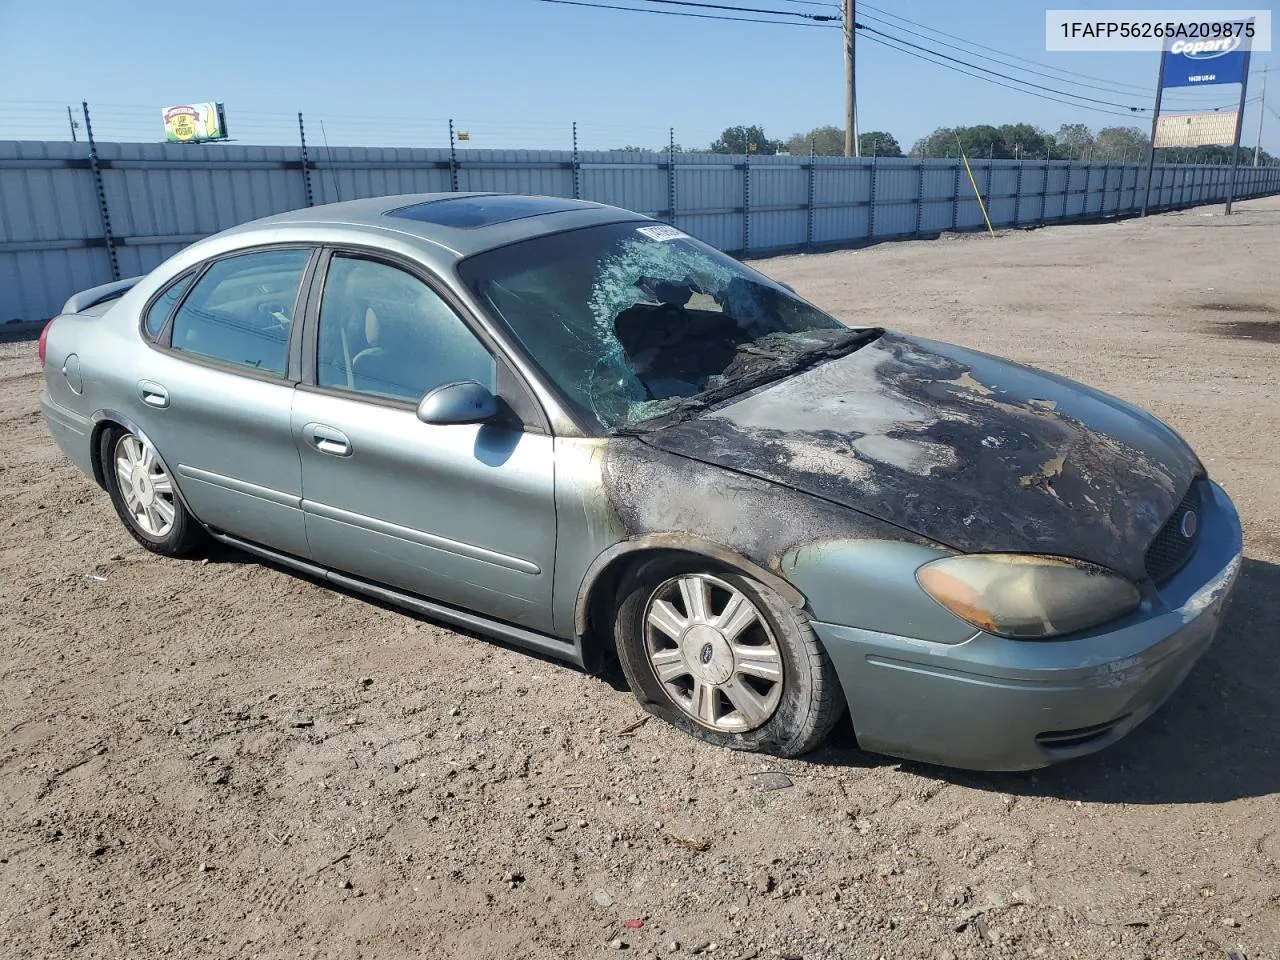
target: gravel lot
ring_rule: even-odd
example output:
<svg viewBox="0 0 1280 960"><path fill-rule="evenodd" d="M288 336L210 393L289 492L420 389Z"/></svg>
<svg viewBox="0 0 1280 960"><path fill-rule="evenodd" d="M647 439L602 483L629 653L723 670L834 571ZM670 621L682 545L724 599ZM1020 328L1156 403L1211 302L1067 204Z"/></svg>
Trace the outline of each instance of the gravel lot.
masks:
<svg viewBox="0 0 1280 960"><path fill-rule="evenodd" d="M623 686L427 622L230 553L177 562L146 555L124 532L103 493L59 455L36 413L40 383L33 342L0 345L0 824L0 953L7 957L556 957L625 956L973 958L1280 958L1280 495L1275 482L1280 421L1280 199L1243 203L1228 221L1216 207L1134 221L886 245L850 252L768 259L759 266L845 319L898 328L1013 357L1086 381L1153 410L1187 436L1243 514L1248 558L1224 634L1173 701L1124 742L1097 757L1034 774L979 776L862 755L842 728L833 745L802 761L776 761L706 748L643 716Z"/></svg>

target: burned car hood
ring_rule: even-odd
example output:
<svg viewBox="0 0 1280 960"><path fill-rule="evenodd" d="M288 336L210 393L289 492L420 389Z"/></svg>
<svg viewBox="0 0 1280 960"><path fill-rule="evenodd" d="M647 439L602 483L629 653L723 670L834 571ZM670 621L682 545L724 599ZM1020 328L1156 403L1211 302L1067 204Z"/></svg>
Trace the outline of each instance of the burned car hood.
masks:
<svg viewBox="0 0 1280 960"><path fill-rule="evenodd" d="M959 347L896 334L886 334L862 348L686 420L659 427L643 437L646 442L673 453L785 485L875 517L958 550L1050 553L1091 561L1139 580L1145 575L1144 551L1189 488L1200 466L1196 456L1174 432L1143 411L1067 379Z"/></svg>

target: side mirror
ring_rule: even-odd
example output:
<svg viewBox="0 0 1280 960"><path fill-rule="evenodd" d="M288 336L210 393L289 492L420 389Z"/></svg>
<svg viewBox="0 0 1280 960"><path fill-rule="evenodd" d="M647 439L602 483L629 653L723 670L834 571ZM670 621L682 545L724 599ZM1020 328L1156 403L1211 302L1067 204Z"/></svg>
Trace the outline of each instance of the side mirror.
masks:
<svg viewBox="0 0 1280 960"><path fill-rule="evenodd" d="M791 284L784 281L775 281L780 286L784 288L794 294L797 293L795 289Z"/></svg>
<svg viewBox="0 0 1280 960"><path fill-rule="evenodd" d="M482 423L494 418L498 412L498 402L492 392L476 381L466 380L442 385L428 392L419 403L416 415L422 422L437 425L448 425Z"/></svg>

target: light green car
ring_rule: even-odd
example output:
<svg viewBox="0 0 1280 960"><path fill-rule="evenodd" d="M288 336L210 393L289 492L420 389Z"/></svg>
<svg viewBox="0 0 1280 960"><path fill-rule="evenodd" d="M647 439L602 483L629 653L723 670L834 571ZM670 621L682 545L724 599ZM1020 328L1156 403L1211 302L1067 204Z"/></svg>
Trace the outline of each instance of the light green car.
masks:
<svg viewBox="0 0 1280 960"><path fill-rule="evenodd" d="M147 550L179 557L212 538L345 587L593 669L615 654L644 706L694 736L729 747L796 756L818 746L846 710L863 749L973 769L1024 769L1095 751L1123 736L1166 700L1211 641L1241 560L1241 530L1233 506L1180 437L1149 414L1075 383L973 351L873 328L849 329L788 289L668 225L601 204L516 195L446 194L367 199L267 217L191 245L145 276L77 294L41 335L45 421L64 452L106 489L126 527Z"/></svg>

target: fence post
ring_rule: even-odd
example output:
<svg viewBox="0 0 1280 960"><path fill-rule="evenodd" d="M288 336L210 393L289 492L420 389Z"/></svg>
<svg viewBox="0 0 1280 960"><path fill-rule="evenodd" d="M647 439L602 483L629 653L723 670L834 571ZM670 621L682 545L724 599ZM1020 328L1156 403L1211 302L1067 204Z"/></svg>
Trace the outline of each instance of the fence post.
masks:
<svg viewBox="0 0 1280 960"><path fill-rule="evenodd" d="M456 154L456 145L454 131L454 123L451 117L448 122L449 126L450 158L450 188L452 192L457 192L459 188L458 166Z"/></svg>
<svg viewBox="0 0 1280 960"><path fill-rule="evenodd" d="M1041 203L1039 221L1038 219L1039 226L1044 226L1047 221L1047 210L1048 188L1050 180L1050 162L1048 158L1048 152L1046 152L1040 194L1041 192Z"/></svg>
<svg viewBox="0 0 1280 960"><path fill-rule="evenodd" d="M750 208L751 202L750 175L751 169L749 148L751 144L747 143L748 152L744 154L743 175L743 215L742 248L744 256L749 249L750 239Z"/></svg>
<svg viewBox="0 0 1280 960"><path fill-rule="evenodd" d="M1071 194L1071 183L1073 171L1072 165L1072 161L1068 159L1065 163L1066 178L1065 176L1062 206L1059 221L1066 221L1068 214L1069 199Z"/></svg>
<svg viewBox="0 0 1280 960"><path fill-rule="evenodd" d="M1086 180L1081 214L1083 218L1087 218L1088 212L1088 207L1090 202L1093 165L1091 161L1086 162Z"/></svg>
<svg viewBox="0 0 1280 960"><path fill-rule="evenodd" d="M958 226L958 209L960 200L961 174L961 160L957 160L954 169L953 192L953 205L951 223L952 232L956 230Z"/></svg>
<svg viewBox="0 0 1280 960"><path fill-rule="evenodd" d="M95 139L93 133L87 101L82 101L82 105L91 170L93 175L103 229L103 236L108 255L110 269L113 280L120 280L121 274L111 224L102 171L97 152Z"/></svg>
<svg viewBox="0 0 1280 960"><path fill-rule="evenodd" d="M813 138L810 138L810 152L808 168L807 201L806 246L810 248L813 244L815 220L816 174L815 149Z"/></svg>
<svg viewBox="0 0 1280 960"><path fill-rule="evenodd" d="M669 222L673 227L676 223L676 181L674 133L674 128L670 126L669 131L668 158L668 200Z"/></svg>
<svg viewBox="0 0 1280 960"><path fill-rule="evenodd" d="M926 193L926 173L924 165L925 159L923 155L918 160L918 187L915 232L915 237L921 237L923 230L923 216Z"/></svg>
<svg viewBox="0 0 1280 960"><path fill-rule="evenodd" d="M985 181L985 196L983 204L988 214L988 220L991 209L991 200L993 192L993 176L994 172L993 165L993 157L989 156ZM993 155L993 144L989 151Z"/></svg>
<svg viewBox="0 0 1280 960"><path fill-rule="evenodd" d="M1020 212L1021 198L1023 186L1024 170L1025 161L1019 158L1016 179L1013 218L1013 226L1018 227L1020 219Z"/></svg>
<svg viewBox="0 0 1280 960"><path fill-rule="evenodd" d="M303 119L303 114L298 112L298 123L301 147L301 157L306 203L308 207L314 206L314 197L311 179L307 146L305 138L305 131Z"/></svg>
<svg viewBox="0 0 1280 960"><path fill-rule="evenodd" d="M577 125L575 120L572 124L572 163L573 185L573 199L580 199L581 192L580 171L580 158L578 146Z"/></svg>
<svg viewBox="0 0 1280 960"><path fill-rule="evenodd" d="M875 233L875 222L878 163L878 159L873 152L870 175L868 219L868 239L873 241Z"/></svg>

